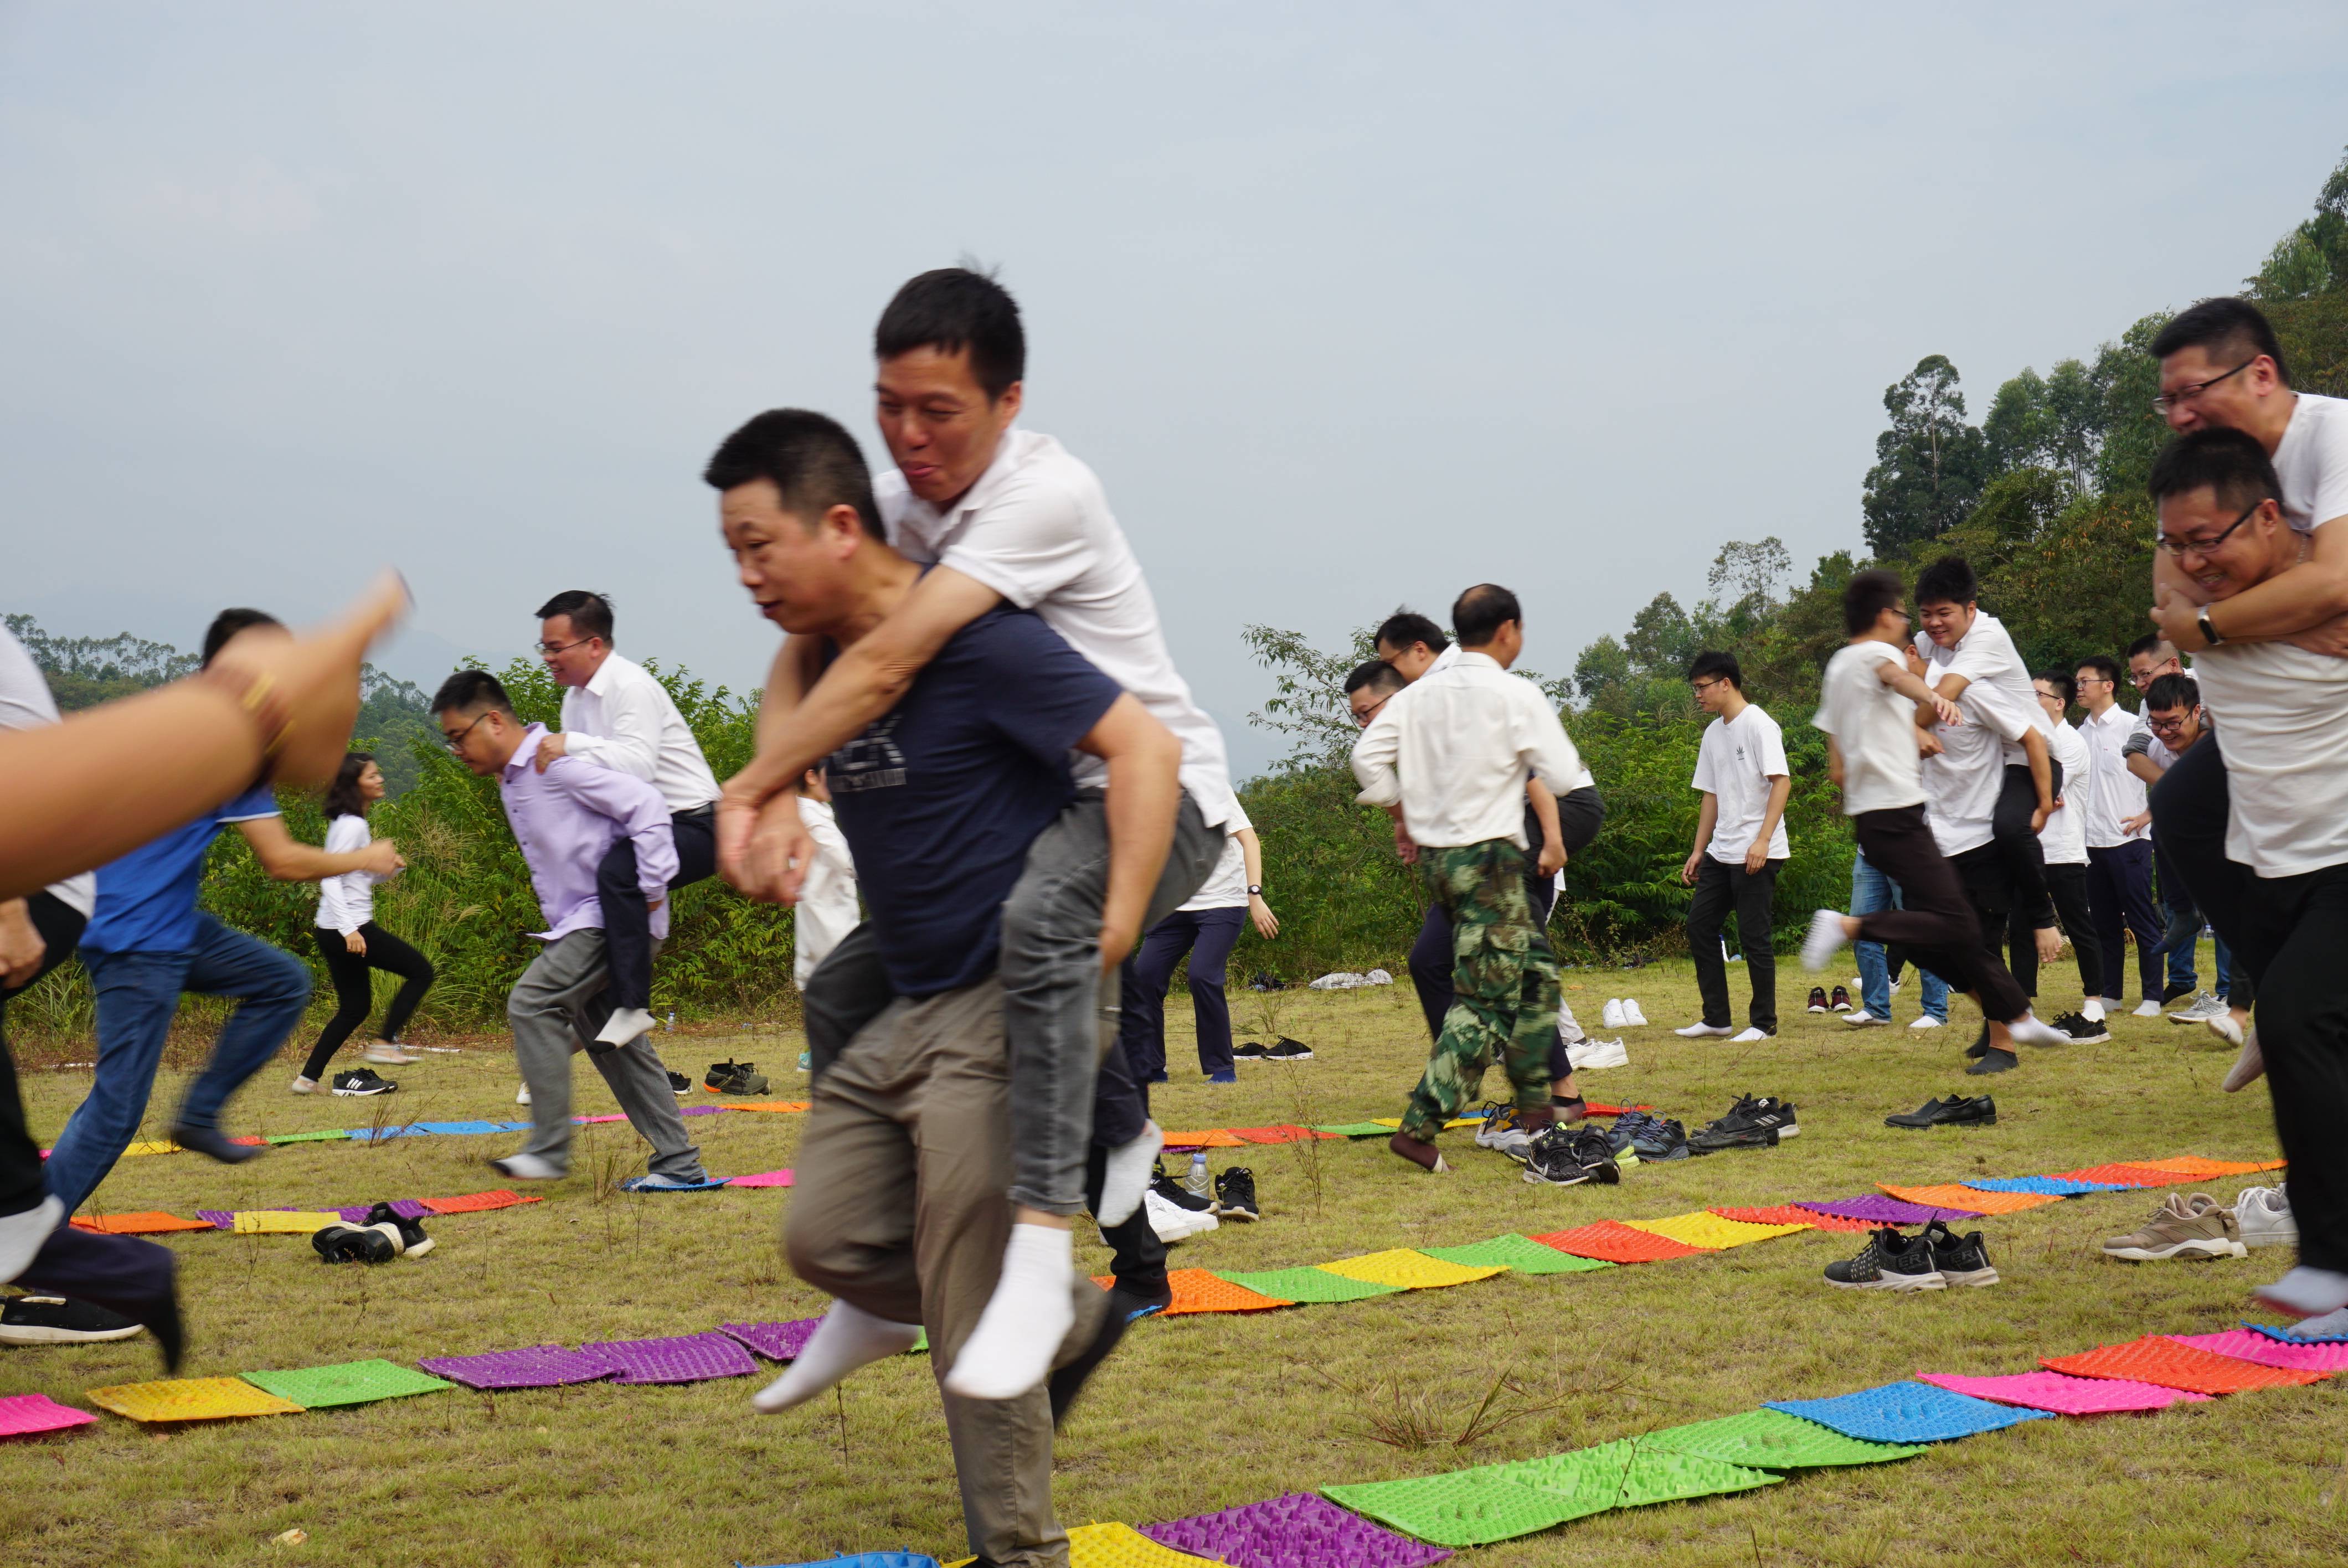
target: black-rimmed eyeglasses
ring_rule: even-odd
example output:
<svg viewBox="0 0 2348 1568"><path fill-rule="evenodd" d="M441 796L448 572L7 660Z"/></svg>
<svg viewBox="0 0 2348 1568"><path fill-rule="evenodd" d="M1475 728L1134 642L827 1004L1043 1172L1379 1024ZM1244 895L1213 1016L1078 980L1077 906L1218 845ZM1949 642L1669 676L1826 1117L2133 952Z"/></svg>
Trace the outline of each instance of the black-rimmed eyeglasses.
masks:
<svg viewBox="0 0 2348 1568"><path fill-rule="evenodd" d="M2188 553L2198 554L2206 558L2209 552L2217 548L2264 505L2267 498L2262 497L2240 514L2230 526L2213 537L2204 539L2179 539L2165 535L2156 536L2156 546L2174 558L2180 558Z"/></svg>
<svg viewBox="0 0 2348 1568"><path fill-rule="evenodd" d="M2211 387L2240 373L2253 364L2259 356L2255 355L2251 361L2247 361L2209 380L2179 387L2176 392L2160 394L2151 401L2155 412L2165 414L2175 405L2194 400Z"/></svg>
<svg viewBox="0 0 2348 1568"><path fill-rule="evenodd" d="M486 711L462 730L453 733L444 733L443 745L453 754L461 754L462 747L465 741L478 725L491 716L491 712Z"/></svg>

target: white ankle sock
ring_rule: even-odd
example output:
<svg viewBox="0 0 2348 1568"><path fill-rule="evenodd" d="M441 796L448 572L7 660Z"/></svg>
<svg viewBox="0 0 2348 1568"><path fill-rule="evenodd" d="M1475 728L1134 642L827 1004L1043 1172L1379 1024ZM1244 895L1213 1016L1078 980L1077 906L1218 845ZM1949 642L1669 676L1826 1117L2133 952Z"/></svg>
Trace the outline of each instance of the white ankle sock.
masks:
<svg viewBox="0 0 2348 1568"><path fill-rule="evenodd" d="M835 1300L819 1326L788 1370L753 1398L754 1408L768 1414L788 1409L822 1393L864 1365L910 1350L919 1340L922 1327L884 1320L841 1300Z"/></svg>
<svg viewBox="0 0 2348 1568"><path fill-rule="evenodd" d="M2256 1289L2255 1294L2264 1302L2307 1317L2325 1317L2348 1307L2348 1275L2302 1266L2292 1268L2280 1282Z"/></svg>
<svg viewBox="0 0 2348 1568"><path fill-rule="evenodd" d="M998 1282L974 1330L961 1348L943 1383L948 1391L966 1398L992 1399L1015 1399L1042 1384L1050 1372L1052 1359L1075 1320L1069 1281L1073 1257L1072 1235L1067 1229L1017 1223L1012 1228Z"/></svg>
<svg viewBox="0 0 2348 1568"><path fill-rule="evenodd" d="M2323 1338L2348 1336L2348 1307L2320 1317L2304 1319L2291 1327L2291 1332L2312 1338Z"/></svg>
<svg viewBox="0 0 2348 1568"><path fill-rule="evenodd" d="M2012 1040L2019 1043L2044 1046L2069 1043L2068 1037L2027 1013L2009 1023L2007 1029Z"/></svg>
<svg viewBox="0 0 2348 1568"><path fill-rule="evenodd" d="M1111 1226L1124 1223L1138 1209L1165 1140L1153 1120L1146 1122L1143 1132L1134 1139L1107 1152L1101 1200L1095 1217L1099 1225Z"/></svg>
<svg viewBox="0 0 2348 1568"><path fill-rule="evenodd" d="M41 1203L18 1214L0 1218L0 1285L13 1280L28 1268L47 1240L66 1218L62 1204L55 1196L45 1196Z"/></svg>
<svg viewBox="0 0 2348 1568"><path fill-rule="evenodd" d="M648 1010L641 1009L619 1009L613 1013L596 1037L596 1043L623 1046L638 1038L652 1029L655 1020Z"/></svg>

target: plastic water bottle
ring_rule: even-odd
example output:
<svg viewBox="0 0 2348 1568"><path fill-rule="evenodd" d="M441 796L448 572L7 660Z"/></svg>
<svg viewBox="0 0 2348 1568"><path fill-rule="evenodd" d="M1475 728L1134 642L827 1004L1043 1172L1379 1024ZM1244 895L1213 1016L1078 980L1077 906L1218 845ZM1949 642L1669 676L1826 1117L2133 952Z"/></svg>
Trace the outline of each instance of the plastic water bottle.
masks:
<svg viewBox="0 0 2348 1568"><path fill-rule="evenodd" d="M674 1009L670 1009L666 1015L666 1030L673 1031L675 1026L675 1013Z"/></svg>
<svg viewBox="0 0 2348 1568"><path fill-rule="evenodd" d="M1206 1153L1202 1148L1192 1152L1189 1173L1183 1184L1186 1190L1198 1198L1211 1199L1212 1188Z"/></svg>

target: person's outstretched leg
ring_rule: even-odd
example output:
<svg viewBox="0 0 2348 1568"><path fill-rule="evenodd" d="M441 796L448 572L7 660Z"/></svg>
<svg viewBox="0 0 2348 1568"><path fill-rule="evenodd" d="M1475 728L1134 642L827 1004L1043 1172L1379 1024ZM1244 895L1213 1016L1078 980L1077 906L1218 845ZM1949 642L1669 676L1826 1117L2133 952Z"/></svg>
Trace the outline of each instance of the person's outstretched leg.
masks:
<svg viewBox="0 0 2348 1568"><path fill-rule="evenodd" d="M1198 1054L1201 1071L1210 1081L1231 1081L1235 1072L1231 1024L1227 993L1228 960L1242 932L1245 911L1236 907L1195 913L1196 940L1189 956L1189 982L1192 996Z"/></svg>
<svg viewBox="0 0 2348 1568"><path fill-rule="evenodd" d="M1439 904L1430 904L1423 917L1421 927L1408 956L1407 966L1431 1041L1439 1040L1453 1000L1453 933L1449 917Z"/></svg>
<svg viewBox="0 0 2348 1568"><path fill-rule="evenodd" d="M574 1019L588 997L608 993L603 945L596 933L589 929L571 932L544 946L516 983L509 997L508 1012L518 1071L531 1094L532 1133L522 1150L499 1166L506 1173L528 1179L551 1179L567 1174L572 1141L572 1054L583 1044Z"/></svg>
<svg viewBox="0 0 2348 1568"><path fill-rule="evenodd" d="M1443 1032L1404 1112L1395 1151L1437 1169L1440 1159L1421 1159L1468 1095L1478 1089L1487 1066L1507 1058L1523 997L1523 976L1533 938L1521 882L1522 852L1506 839L1464 846L1421 849L1421 864L1431 890L1449 912L1455 931L1455 1001ZM1543 1123L1549 1120L1546 1041L1533 1088L1511 1082L1518 1109Z"/></svg>
<svg viewBox="0 0 2348 1568"><path fill-rule="evenodd" d="M2348 1122L2348 969L2340 959L2348 948L2348 866L2337 866L2293 877L2264 879L2246 911L2246 939L2240 947L2257 989L2259 1030L2283 1157L2290 1163L2290 1200L2299 1227L2298 1266L2280 1283L2258 1292L2270 1304L2303 1317L2330 1313L2348 1304L2348 1143L2339 1135Z"/></svg>
<svg viewBox="0 0 2348 1568"><path fill-rule="evenodd" d="M350 952L342 931L318 927L314 935L336 994L337 1009L321 1031L302 1070L302 1079L312 1085L322 1081L330 1061L348 1038L365 1021L372 1008L370 964L373 955L372 943L366 956Z"/></svg>
<svg viewBox="0 0 2348 1568"><path fill-rule="evenodd" d="M602 914L610 988L614 1010L649 1011L652 958L651 912L640 886L633 841L623 835L607 851L597 866L596 886Z"/></svg>
<svg viewBox="0 0 2348 1568"><path fill-rule="evenodd" d="M184 1132L217 1132L221 1112L228 1098L276 1054L305 1011L313 986L309 970L288 953L200 913L195 944L183 984L189 991L235 998L238 1004L223 1027L205 1066L189 1085L175 1119L173 1136L185 1145Z"/></svg>
<svg viewBox="0 0 2348 1568"><path fill-rule="evenodd" d="M382 1020L377 1038L386 1043L396 1040L436 979L436 969L421 952L401 938L370 923L365 929L369 966L399 976L402 981Z"/></svg>
<svg viewBox="0 0 2348 1568"><path fill-rule="evenodd" d="M184 953L99 953L85 948L80 952L96 997L97 1060L90 1092L69 1118L52 1150L45 1171L48 1189L70 1216L98 1185L141 1128L169 1027L178 1009L191 955Z"/></svg>
<svg viewBox="0 0 2348 1568"><path fill-rule="evenodd" d="M1740 931L1740 940L1751 992L1748 1024L1766 1035L1774 1035L1778 1028L1774 941L1774 889L1783 861L1767 861L1759 873L1748 873L1739 866L1728 870ZM1726 991L1725 976L1722 984L1724 1000Z"/></svg>

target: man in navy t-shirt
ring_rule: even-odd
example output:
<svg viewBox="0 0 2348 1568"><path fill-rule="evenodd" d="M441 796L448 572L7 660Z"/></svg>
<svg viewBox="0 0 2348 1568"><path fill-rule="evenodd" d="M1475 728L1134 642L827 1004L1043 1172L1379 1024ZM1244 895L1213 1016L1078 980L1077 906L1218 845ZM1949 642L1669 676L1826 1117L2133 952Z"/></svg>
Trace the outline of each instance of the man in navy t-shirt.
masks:
<svg viewBox="0 0 2348 1568"><path fill-rule="evenodd" d="M207 853L222 826L237 826L273 878L303 882L361 868L386 876L402 866L392 841L378 839L361 851L333 855L294 840L284 826L272 792L264 784L99 868L96 905L77 949L96 995L98 1056L91 1092L69 1119L46 1163L47 1188L69 1215L96 1188L139 1132L167 1035L183 991L226 997L236 1001L201 1073L190 1083L169 1132L172 1141L232 1164L263 1151L232 1143L217 1123L227 1099L273 1056L306 1008L312 984L306 967L277 948L229 927L197 906ZM215 619L205 638L206 664L237 633L287 636L280 623L256 610L230 610Z"/></svg>
<svg viewBox="0 0 2348 1568"><path fill-rule="evenodd" d="M908 1349L926 1326L960 1478L972 1552L995 1563L1065 1561L1065 1538L1050 1510L1051 1414L1043 1378L1091 1348L1105 1296L1074 1270L1066 1224L1012 1223L1009 1145L1030 1106L1011 1106L997 963L1002 907L1023 875L1030 845L1072 799L1071 749L1107 762L1109 853L1105 917L1138 928L1174 833L1180 748L1171 733L1031 613L998 609L953 632L912 678L894 708L830 757L826 774L895 999L817 1080L786 1242L795 1272L838 1299L789 1371L756 1399L768 1411L800 1404L869 1361ZM782 411L761 415L730 438L711 466L727 544L761 612L788 631L851 645L910 593L922 570L886 546L860 453L848 432L820 415Z"/></svg>

